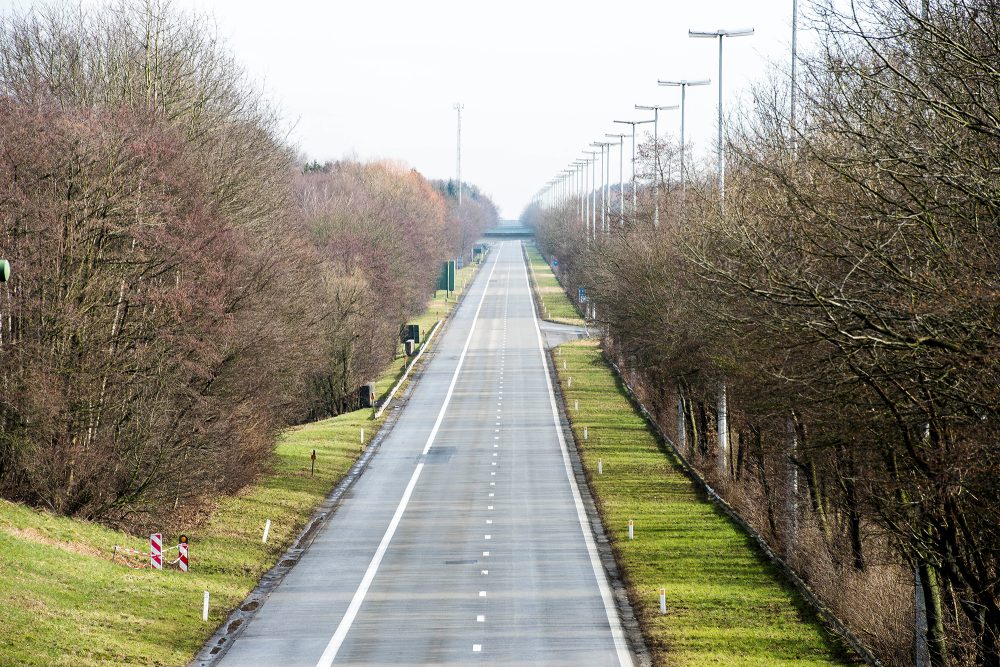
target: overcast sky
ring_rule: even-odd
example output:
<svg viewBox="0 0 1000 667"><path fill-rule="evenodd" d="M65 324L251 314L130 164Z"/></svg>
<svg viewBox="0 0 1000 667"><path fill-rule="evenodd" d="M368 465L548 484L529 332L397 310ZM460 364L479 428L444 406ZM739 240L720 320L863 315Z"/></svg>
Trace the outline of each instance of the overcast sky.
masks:
<svg viewBox="0 0 1000 667"><path fill-rule="evenodd" d="M756 28L756 36L725 40L724 96L731 102L748 83L765 77L769 62L788 60L792 0L618 0L614 2L523 0L496 2L445 0L404 1L400 0L175 0L176 6L211 14L230 47L287 117L291 141L310 157L322 160L351 156L405 161L430 178L448 178L455 174L456 123L455 102L464 103L462 177L492 195L504 217L517 217L534 192L606 132L622 131L612 120L646 118L650 112L634 111L633 104L671 104L679 101L679 91L656 86L657 78L712 78L712 86L688 90L687 133L701 155L712 148L716 108L717 42L688 38L687 29ZM661 114L661 133L679 133L679 111ZM0 0L0 7L25 6L24 0ZM617 151L613 156L613 179L617 181Z"/></svg>

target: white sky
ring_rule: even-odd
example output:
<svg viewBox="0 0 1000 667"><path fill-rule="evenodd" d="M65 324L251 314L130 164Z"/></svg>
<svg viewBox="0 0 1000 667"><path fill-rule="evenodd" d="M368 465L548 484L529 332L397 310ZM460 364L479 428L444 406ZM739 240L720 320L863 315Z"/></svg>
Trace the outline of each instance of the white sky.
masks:
<svg viewBox="0 0 1000 667"><path fill-rule="evenodd" d="M792 0L619 0L615 2L572 1L378 0L174 0L180 8L192 7L214 16L221 33L252 76L282 110L291 128L290 139L306 154L321 161L346 156L399 159L431 178L449 178L455 173L455 101L464 103L462 177L492 195L504 217L517 217L534 192L607 132L628 131L611 120L647 118L650 112L634 111L633 104L677 104L680 90L656 86L657 78L713 79L712 85L688 90L687 128L697 156L712 150L716 108L717 42L687 38L687 29L756 28L756 36L725 40L724 96L731 101L749 83L765 76L769 61L788 62ZM660 133L679 133L679 111L661 113ZM0 0L0 9L27 5L26 0ZM612 180L617 180L617 150L612 154Z"/></svg>

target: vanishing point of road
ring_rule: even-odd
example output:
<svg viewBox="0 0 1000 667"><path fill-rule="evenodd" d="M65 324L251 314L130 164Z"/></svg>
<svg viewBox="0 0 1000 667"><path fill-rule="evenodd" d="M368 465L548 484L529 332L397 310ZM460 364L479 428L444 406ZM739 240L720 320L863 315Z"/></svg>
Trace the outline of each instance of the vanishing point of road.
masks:
<svg viewBox="0 0 1000 667"><path fill-rule="evenodd" d="M297 563L255 613L219 663L224 666L459 664L633 665L633 661L571 468L520 245L509 241L496 246L437 342L413 393L365 470Z"/></svg>

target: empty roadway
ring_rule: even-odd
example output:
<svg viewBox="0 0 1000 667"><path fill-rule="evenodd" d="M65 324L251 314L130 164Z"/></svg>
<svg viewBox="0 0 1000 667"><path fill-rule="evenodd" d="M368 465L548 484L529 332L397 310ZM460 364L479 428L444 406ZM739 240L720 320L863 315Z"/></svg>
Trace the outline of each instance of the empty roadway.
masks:
<svg viewBox="0 0 1000 667"><path fill-rule="evenodd" d="M569 469L519 242L505 242L496 246L430 355L416 388L370 464L299 561L257 611L223 658L222 665L436 664L518 664L616 665L632 663Z"/></svg>

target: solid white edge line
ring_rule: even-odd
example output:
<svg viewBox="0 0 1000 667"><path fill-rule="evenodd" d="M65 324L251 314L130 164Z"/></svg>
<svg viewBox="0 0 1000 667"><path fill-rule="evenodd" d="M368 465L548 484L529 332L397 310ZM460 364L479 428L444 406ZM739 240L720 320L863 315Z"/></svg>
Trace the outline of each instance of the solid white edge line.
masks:
<svg viewBox="0 0 1000 667"><path fill-rule="evenodd" d="M395 512L343 617L327 646L317 663L317 667L330 667L342 645L357 615L402 517L424 465L421 461L413 472ZM500 252L498 251L473 318L468 336L466 340L440 410L421 454L426 455L431 447L440 427L449 404L471 342L492 276L498 263ZM505 245L501 242L500 251Z"/></svg>
<svg viewBox="0 0 1000 667"><path fill-rule="evenodd" d="M581 495L576 481L559 417L559 413L549 372L544 343L538 322L528 269L522 252L521 259L531 306L532 320L536 333L541 356L552 416L566 472L571 488L578 518L583 534L593 570L597 581L620 665L635 665L625 639L624 632L604 569L601 563L586 514Z"/></svg>

